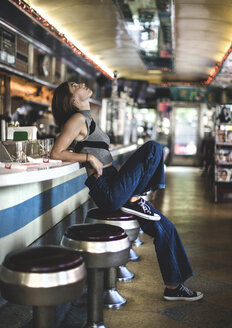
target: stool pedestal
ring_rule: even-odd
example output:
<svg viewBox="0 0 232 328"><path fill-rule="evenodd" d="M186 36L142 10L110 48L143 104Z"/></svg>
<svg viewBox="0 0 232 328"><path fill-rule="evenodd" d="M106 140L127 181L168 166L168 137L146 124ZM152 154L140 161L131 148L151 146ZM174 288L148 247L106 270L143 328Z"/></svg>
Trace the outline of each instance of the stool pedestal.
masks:
<svg viewBox="0 0 232 328"><path fill-rule="evenodd" d="M130 249L129 260L134 261L138 261L139 257L132 248L133 241L137 238L139 231L140 226L138 222L133 215L125 213L121 211L110 212L108 211L104 211L98 208L92 208L87 214L85 222L94 223L98 223L111 225L115 225L124 229L129 238L130 244ZM112 308L118 308L126 303L126 299L117 291L116 286L116 281L119 280L123 281L130 280L135 276L125 265L121 266L120 264L119 268L111 269L106 271L106 280L109 284L105 284L104 299L104 303L105 307Z"/></svg>
<svg viewBox="0 0 232 328"><path fill-rule="evenodd" d="M133 249L131 245L129 257L129 261L138 261L140 258L137 254Z"/></svg>
<svg viewBox="0 0 232 328"><path fill-rule="evenodd" d="M138 247L144 244L144 242L138 237L140 236L138 236L133 243L133 247L134 246Z"/></svg>
<svg viewBox="0 0 232 328"><path fill-rule="evenodd" d="M111 267L113 268L106 269L105 272L105 282L104 301L104 305L108 308L119 308L127 302L125 298L118 292L116 287L117 275L117 267Z"/></svg>
<svg viewBox="0 0 232 328"><path fill-rule="evenodd" d="M103 328L105 327L103 317L103 302L104 280L104 269L100 268L96 269L92 269L90 268L87 270L88 274L88 280L87 278L88 285L87 304L88 302L87 313L87 322L85 326L83 327L88 328Z"/></svg>
<svg viewBox="0 0 232 328"><path fill-rule="evenodd" d="M55 327L55 310L53 306L48 306L44 307L42 306L38 307L34 306L33 309L33 328L39 328L44 327L46 328L51 327Z"/></svg>
<svg viewBox="0 0 232 328"><path fill-rule="evenodd" d="M120 281L129 281L133 279L134 277L134 273L133 273L128 269L126 265L121 265L123 266L118 266L117 271L117 280Z"/></svg>
<svg viewBox="0 0 232 328"><path fill-rule="evenodd" d="M126 263L128 261L130 244L129 240L125 232L122 228L116 226L103 224L83 224L81 225L76 225L69 227L62 239L61 244L64 246L72 248L81 252L87 266L88 278L88 295L87 322L84 328L105 328L103 317L104 291L104 270Z"/></svg>

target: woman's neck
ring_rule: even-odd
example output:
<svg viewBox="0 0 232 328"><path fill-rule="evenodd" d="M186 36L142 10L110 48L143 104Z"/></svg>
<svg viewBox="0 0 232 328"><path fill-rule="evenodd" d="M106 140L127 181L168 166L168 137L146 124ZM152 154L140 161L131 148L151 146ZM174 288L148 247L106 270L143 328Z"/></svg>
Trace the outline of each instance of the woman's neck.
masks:
<svg viewBox="0 0 232 328"><path fill-rule="evenodd" d="M85 102L80 102L78 105L78 109L81 110L90 110L90 105L89 101L83 101Z"/></svg>

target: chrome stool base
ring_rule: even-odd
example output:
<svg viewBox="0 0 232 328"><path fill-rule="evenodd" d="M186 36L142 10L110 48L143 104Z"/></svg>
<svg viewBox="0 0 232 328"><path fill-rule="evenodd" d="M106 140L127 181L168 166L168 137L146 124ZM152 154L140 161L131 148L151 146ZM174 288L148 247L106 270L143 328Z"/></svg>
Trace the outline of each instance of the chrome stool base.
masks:
<svg viewBox="0 0 232 328"><path fill-rule="evenodd" d="M118 266L117 271L117 280L120 281L128 281L133 279L134 278L134 274L124 265L120 266Z"/></svg>
<svg viewBox="0 0 232 328"><path fill-rule="evenodd" d="M129 256L129 261L138 261L140 258L140 256L136 254L136 253L133 249L131 246Z"/></svg>
<svg viewBox="0 0 232 328"><path fill-rule="evenodd" d="M112 267L105 270L105 281L104 286L105 284L104 295L104 300L103 302L105 307L110 308L119 308L126 303L126 299L117 291L117 267Z"/></svg>
<svg viewBox="0 0 232 328"><path fill-rule="evenodd" d="M133 246L139 247L140 246L144 244L144 243L138 236L134 242L133 241Z"/></svg>
<svg viewBox="0 0 232 328"><path fill-rule="evenodd" d="M119 308L125 304L126 304L127 301L126 300L117 290L116 288L111 288L113 289L109 289L104 292L104 306L108 308Z"/></svg>

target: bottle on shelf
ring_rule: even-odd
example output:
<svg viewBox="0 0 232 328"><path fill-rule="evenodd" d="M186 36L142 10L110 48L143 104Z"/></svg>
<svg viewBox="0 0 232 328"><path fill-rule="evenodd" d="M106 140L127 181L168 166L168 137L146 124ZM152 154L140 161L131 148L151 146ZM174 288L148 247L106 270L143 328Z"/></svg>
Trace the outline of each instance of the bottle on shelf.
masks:
<svg viewBox="0 0 232 328"><path fill-rule="evenodd" d="M114 78L112 83L112 87L111 98L118 98L118 82L117 77L118 73L119 72L115 71L112 73L114 74Z"/></svg>

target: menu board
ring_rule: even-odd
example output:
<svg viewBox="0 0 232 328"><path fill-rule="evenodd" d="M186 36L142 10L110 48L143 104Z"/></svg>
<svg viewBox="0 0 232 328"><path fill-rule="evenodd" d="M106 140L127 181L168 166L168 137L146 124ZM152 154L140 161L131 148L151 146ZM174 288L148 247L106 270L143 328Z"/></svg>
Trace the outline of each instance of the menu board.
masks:
<svg viewBox="0 0 232 328"><path fill-rule="evenodd" d="M10 65L14 65L16 61L16 39L15 34L5 29L1 28L0 29L0 61Z"/></svg>

